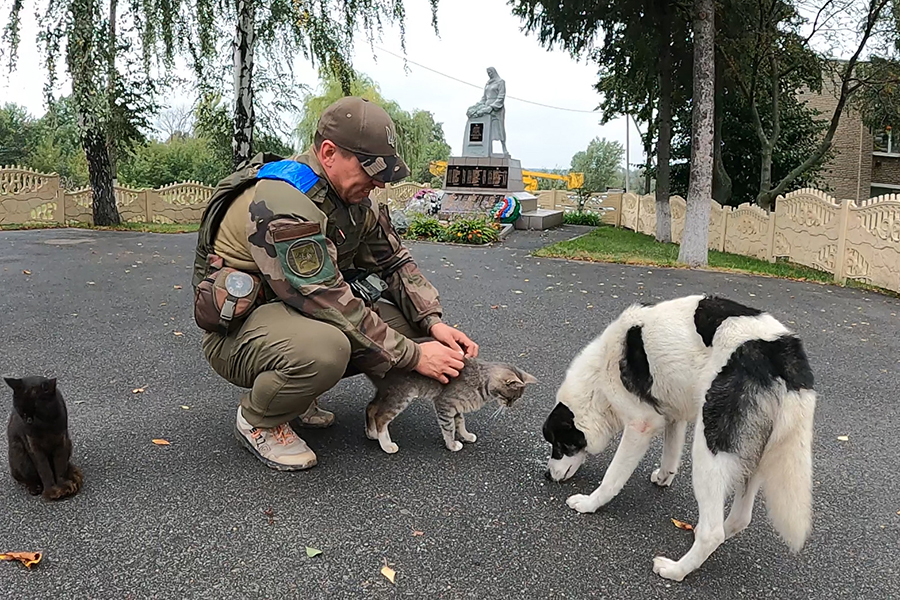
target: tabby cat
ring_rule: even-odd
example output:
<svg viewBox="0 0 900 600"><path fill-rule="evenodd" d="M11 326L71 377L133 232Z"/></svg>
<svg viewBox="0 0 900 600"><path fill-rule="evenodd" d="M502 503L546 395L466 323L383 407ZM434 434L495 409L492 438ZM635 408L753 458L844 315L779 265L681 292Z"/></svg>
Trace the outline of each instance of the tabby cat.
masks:
<svg viewBox="0 0 900 600"><path fill-rule="evenodd" d="M504 363L483 361L475 358L464 358L465 367L447 385L413 371L407 372L392 370L382 379L370 378L377 390L375 397L368 405L366 413L366 434L369 439L378 439L381 447L386 453L396 453L400 447L391 440L387 426L416 398L433 402L436 415L447 448L451 451L459 451L463 444L455 439L455 433L465 442L476 442L476 435L466 430L464 415L482 408L490 399L495 399L499 405L498 411L510 406L523 395L526 385L536 383L536 378L512 365Z"/></svg>

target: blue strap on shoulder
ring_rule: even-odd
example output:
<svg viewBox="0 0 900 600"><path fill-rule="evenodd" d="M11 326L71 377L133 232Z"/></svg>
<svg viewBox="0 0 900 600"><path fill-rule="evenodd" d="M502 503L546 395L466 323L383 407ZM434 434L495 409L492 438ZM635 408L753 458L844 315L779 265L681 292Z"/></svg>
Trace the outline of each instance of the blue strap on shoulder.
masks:
<svg viewBox="0 0 900 600"><path fill-rule="evenodd" d="M270 179L283 181L291 185L303 193L307 193L319 180L319 176L307 165L291 160L285 160L265 164L257 173L257 179Z"/></svg>

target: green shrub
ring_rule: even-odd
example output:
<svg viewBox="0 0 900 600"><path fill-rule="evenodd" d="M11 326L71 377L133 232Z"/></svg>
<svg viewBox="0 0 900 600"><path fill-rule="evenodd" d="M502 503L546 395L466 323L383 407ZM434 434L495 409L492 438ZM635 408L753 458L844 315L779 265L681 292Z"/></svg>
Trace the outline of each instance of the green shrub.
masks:
<svg viewBox="0 0 900 600"><path fill-rule="evenodd" d="M567 224L577 225L598 226L602 224L602 217L596 213L576 211L574 212L566 212L564 215L564 223Z"/></svg>
<svg viewBox="0 0 900 600"><path fill-rule="evenodd" d="M445 229L443 241L456 243L469 244L485 244L497 241L499 237L500 224L488 219L484 217L474 217L455 220Z"/></svg>
<svg viewBox="0 0 900 600"><path fill-rule="evenodd" d="M411 239L425 239L438 240L442 238L444 228L435 217L429 217L422 215L416 215L411 221L407 231L404 236Z"/></svg>

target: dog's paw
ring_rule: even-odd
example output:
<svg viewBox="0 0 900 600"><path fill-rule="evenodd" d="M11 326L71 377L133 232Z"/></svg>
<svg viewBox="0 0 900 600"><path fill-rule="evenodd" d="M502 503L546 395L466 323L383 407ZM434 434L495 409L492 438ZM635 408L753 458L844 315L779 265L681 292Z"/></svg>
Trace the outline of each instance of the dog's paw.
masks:
<svg viewBox="0 0 900 600"><path fill-rule="evenodd" d="M371 430L367 427L365 431L367 439L372 440L374 440L378 438L377 431L375 430Z"/></svg>
<svg viewBox="0 0 900 600"><path fill-rule="evenodd" d="M43 488L39 483L35 485L26 485L26 489L29 494L33 496L41 495Z"/></svg>
<svg viewBox="0 0 900 600"><path fill-rule="evenodd" d="M459 451L463 448L463 444L461 442L454 440L453 442L445 444L449 451L455 452Z"/></svg>
<svg viewBox="0 0 900 600"><path fill-rule="evenodd" d="M581 513L593 513L599 508L599 504L588 495L577 494L579 495L573 495L568 498L566 502L569 507Z"/></svg>
<svg viewBox="0 0 900 600"><path fill-rule="evenodd" d="M671 485L677 473L662 470L661 468L658 468L653 471L650 478L652 483L653 483L660 487L667 487Z"/></svg>
<svg viewBox="0 0 900 600"><path fill-rule="evenodd" d="M391 454L398 452L399 446L393 442L388 443L381 443L381 447L384 452Z"/></svg>
<svg viewBox="0 0 900 600"><path fill-rule="evenodd" d="M676 581L682 581L685 576L677 562L662 556L654 557L653 572L664 578Z"/></svg>
<svg viewBox="0 0 900 600"><path fill-rule="evenodd" d="M465 442L469 443L473 443L477 441L477 436L472 433L468 432L465 434L460 433L459 435L461 439Z"/></svg>

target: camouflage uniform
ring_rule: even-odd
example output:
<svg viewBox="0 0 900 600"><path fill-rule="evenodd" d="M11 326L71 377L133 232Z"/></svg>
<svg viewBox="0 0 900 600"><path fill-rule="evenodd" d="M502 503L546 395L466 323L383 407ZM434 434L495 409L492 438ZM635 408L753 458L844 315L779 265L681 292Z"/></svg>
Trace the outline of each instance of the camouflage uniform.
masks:
<svg viewBox="0 0 900 600"><path fill-rule="evenodd" d="M232 384L252 390L242 399L243 415L255 427L272 427L304 413L318 396L334 386L342 377L359 371L382 377L390 368L412 370L419 362L420 348L409 338L426 335L432 325L441 321L442 309L437 291L424 277L392 226L387 208L365 200L359 204L344 204L329 183L313 151L286 160L265 164L258 172L257 181L238 196L228 208L215 237L214 250L227 266L262 275L267 303L256 308L237 330L227 335L205 333L202 350L213 369ZM380 300L371 307L354 295L344 276L355 271L378 274L388 286L385 294L394 304Z"/></svg>

